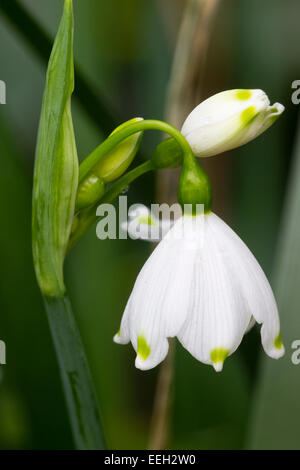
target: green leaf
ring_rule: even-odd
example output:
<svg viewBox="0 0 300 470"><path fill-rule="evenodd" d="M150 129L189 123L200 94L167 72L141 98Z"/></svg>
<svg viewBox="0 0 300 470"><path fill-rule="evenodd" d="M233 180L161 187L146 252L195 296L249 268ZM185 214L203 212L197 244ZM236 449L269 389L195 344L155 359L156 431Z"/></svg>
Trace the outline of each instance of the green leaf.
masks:
<svg viewBox="0 0 300 470"><path fill-rule="evenodd" d="M294 340L300 339L300 317L299 313L300 297L299 283L300 275L300 145L300 122L299 124L293 166L290 179L288 192L283 215L278 254L275 259L276 263L274 274L274 286L275 294L278 304L281 322L282 338L286 348L286 355L277 362L266 357L262 361L260 373L260 379L255 397L249 439L249 447L256 449L300 449L299 429L300 411L299 391L300 387L300 366L293 364L291 357L294 351L291 346Z"/></svg>
<svg viewBox="0 0 300 470"><path fill-rule="evenodd" d="M34 262L38 283L43 294L50 297L63 295L65 291L63 276L63 264L73 218L78 179L78 161L71 112L70 101L74 86L73 47L73 21L72 0L66 0L63 15L53 48L49 62L38 135L34 180L33 203L33 252Z"/></svg>
<svg viewBox="0 0 300 470"><path fill-rule="evenodd" d="M62 298L45 298L45 304L48 315L49 322L60 368L60 372L65 394L75 442L78 449L87 450L104 449L104 441L97 401L95 397L95 393L88 365L80 335L73 314L71 305L68 298L65 296Z"/></svg>

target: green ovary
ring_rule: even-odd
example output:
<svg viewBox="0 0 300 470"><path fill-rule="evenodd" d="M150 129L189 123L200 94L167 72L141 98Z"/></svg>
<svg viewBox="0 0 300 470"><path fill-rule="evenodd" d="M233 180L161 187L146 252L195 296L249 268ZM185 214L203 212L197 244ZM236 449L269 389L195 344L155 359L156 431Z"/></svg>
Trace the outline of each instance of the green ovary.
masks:
<svg viewBox="0 0 300 470"><path fill-rule="evenodd" d="M229 350L224 348L215 348L217 349L213 349L210 354L211 361L215 364L221 362L223 363L226 358L229 354Z"/></svg>
<svg viewBox="0 0 300 470"><path fill-rule="evenodd" d="M251 106L247 108L241 113L241 119L244 126L248 125L256 115L257 113L256 108L255 106Z"/></svg>
<svg viewBox="0 0 300 470"><path fill-rule="evenodd" d="M138 337L137 346L137 354L144 360L146 360L149 356L151 351L150 347L147 342L144 336L143 335L139 335Z"/></svg>

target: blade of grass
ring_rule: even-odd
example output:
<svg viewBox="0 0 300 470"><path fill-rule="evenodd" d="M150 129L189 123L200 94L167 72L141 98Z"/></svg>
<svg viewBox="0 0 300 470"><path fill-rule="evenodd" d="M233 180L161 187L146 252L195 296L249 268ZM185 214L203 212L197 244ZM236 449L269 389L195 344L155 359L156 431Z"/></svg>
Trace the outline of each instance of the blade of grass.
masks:
<svg viewBox="0 0 300 470"><path fill-rule="evenodd" d="M293 167L291 173L289 187L284 210L278 251L274 273L274 283L275 295L277 299L281 318L282 336L287 351L285 357L278 362L264 357L261 364L260 378L254 399L254 404L251 423L250 424L249 447L255 449L300 449L299 427L300 415L300 403L299 399L300 381L300 373L299 366L293 364L291 357L293 353L292 344L294 340L300 339L300 317L299 313L300 297L299 283L300 277L300 146L300 122L299 120Z"/></svg>
<svg viewBox="0 0 300 470"><path fill-rule="evenodd" d="M97 450L105 448L103 435L100 423L101 423L94 389L84 349L76 324L69 299L65 296L60 298L44 298L46 308L51 331L60 367L60 371L75 442L78 449L82 449Z"/></svg>
<svg viewBox="0 0 300 470"><path fill-rule="evenodd" d="M51 52L53 41L21 3L17 0L0 0L0 10L10 22L16 30L26 41L42 61L47 64ZM117 126L118 120L114 117L104 99L97 94L91 87L87 80L80 70L75 66L76 87L74 94L83 108L102 133L108 134Z"/></svg>

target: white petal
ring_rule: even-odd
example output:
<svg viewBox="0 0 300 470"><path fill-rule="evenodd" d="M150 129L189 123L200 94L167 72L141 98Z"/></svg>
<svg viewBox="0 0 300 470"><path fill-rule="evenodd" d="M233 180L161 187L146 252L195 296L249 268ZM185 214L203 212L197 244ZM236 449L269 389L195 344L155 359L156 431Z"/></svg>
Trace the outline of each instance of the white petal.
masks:
<svg viewBox="0 0 300 470"><path fill-rule="evenodd" d="M201 245L199 230L193 230L192 223L193 217L182 217L175 224L152 254L144 266L137 279L132 293L129 320L129 326L131 342L137 353L136 366L141 369L148 369L154 367L165 358L168 350L168 337L174 337L183 325L188 311L190 299L192 295L195 255L199 245Z"/></svg>
<svg viewBox="0 0 300 470"><path fill-rule="evenodd" d="M130 307L131 297L130 297L127 303L125 310L123 314L119 331L114 335L113 339L115 343L122 344L127 344L130 342L129 327L129 319Z"/></svg>
<svg viewBox="0 0 300 470"><path fill-rule="evenodd" d="M280 322L276 302L270 285L261 267L249 249L235 233L221 219L214 215L214 221L213 225L215 234L219 237L221 243L224 247L224 254L227 253L227 263L231 265L231 271L238 273L240 285L249 310L257 322L262 324L261 331L262 344L266 353L273 358L280 358L284 353L284 348L281 342L280 335Z"/></svg>
<svg viewBox="0 0 300 470"><path fill-rule="evenodd" d="M205 216L204 243L204 248L198 252L193 274L194 280L193 290L194 294L189 307L189 314L183 327L177 336L184 347L195 357L204 363L213 365L216 371L220 371L227 355L232 354L239 345L250 321L251 315L241 291L239 284L239 272L232 272L226 258L226 247L220 245L220 239L216 236L213 228L215 215L211 214Z"/></svg>
<svg viewBox="0 0 300 470"><path fill-rule="evenodd" d="M279 117L283 112L284 112L285 108L282 104L278 103L274 103L273 105L268 107L267 110L263 123L259 131L258 135L259 135L269 128Z"/></svg>
<svg viewBox="0 0 300 470"><path fill-rule="evenodd" d="M248 333L254 326L256 322L255 318L252 315L248 326L246 330L246 333Z"/></svg>
<svg viewBox="0 0 300 470"><path fill-rule="evenodd" d="M218 154L245 144L267 129L276 119L282 112L284 108L277 103L270 108L270 102L266 94L261 90L228 90L212 96L197 106L189 115L183 125L181 132L188 141L195 155L199 157L208 157Z"/></svg>

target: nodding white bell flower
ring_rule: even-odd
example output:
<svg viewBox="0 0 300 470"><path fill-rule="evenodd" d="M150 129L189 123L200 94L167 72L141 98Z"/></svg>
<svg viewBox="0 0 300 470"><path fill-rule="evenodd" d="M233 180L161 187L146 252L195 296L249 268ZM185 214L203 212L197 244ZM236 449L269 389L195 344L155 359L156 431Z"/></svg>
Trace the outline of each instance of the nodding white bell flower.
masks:
<svg viewBox="0 0 300 470"><path fill-rule="evenodd" d="M271 106L267 95L261 90L234 89L221 92L212 96L198 105L187 117L182 127L181 132L189 143L195 155L199 157L206 157L213 156L245 144L259 135L272 125L284 110L284 106L277 102Z"/></svg>
<svg viewBox="0 0 300 470"><path fill-rule="evenodd" d="M178 219L153 252L139 274L125 309L119 332L113 337L116 343L125 344L131 342L137 354L135 362L136 367L143 370L151 369L165 359L169 348L168 338L177 337L181 343L195 358L204 363L212 365L217 372L222 370L224 360L236 350L245 334L255 322L261 324L261 339L264 350L271 357L276 359L284 355L284 347L281 340L279 318L276 303L269 283L260 266L250 251L238 236L213 212L204 215L190 216L184 215Z"/></svg>

